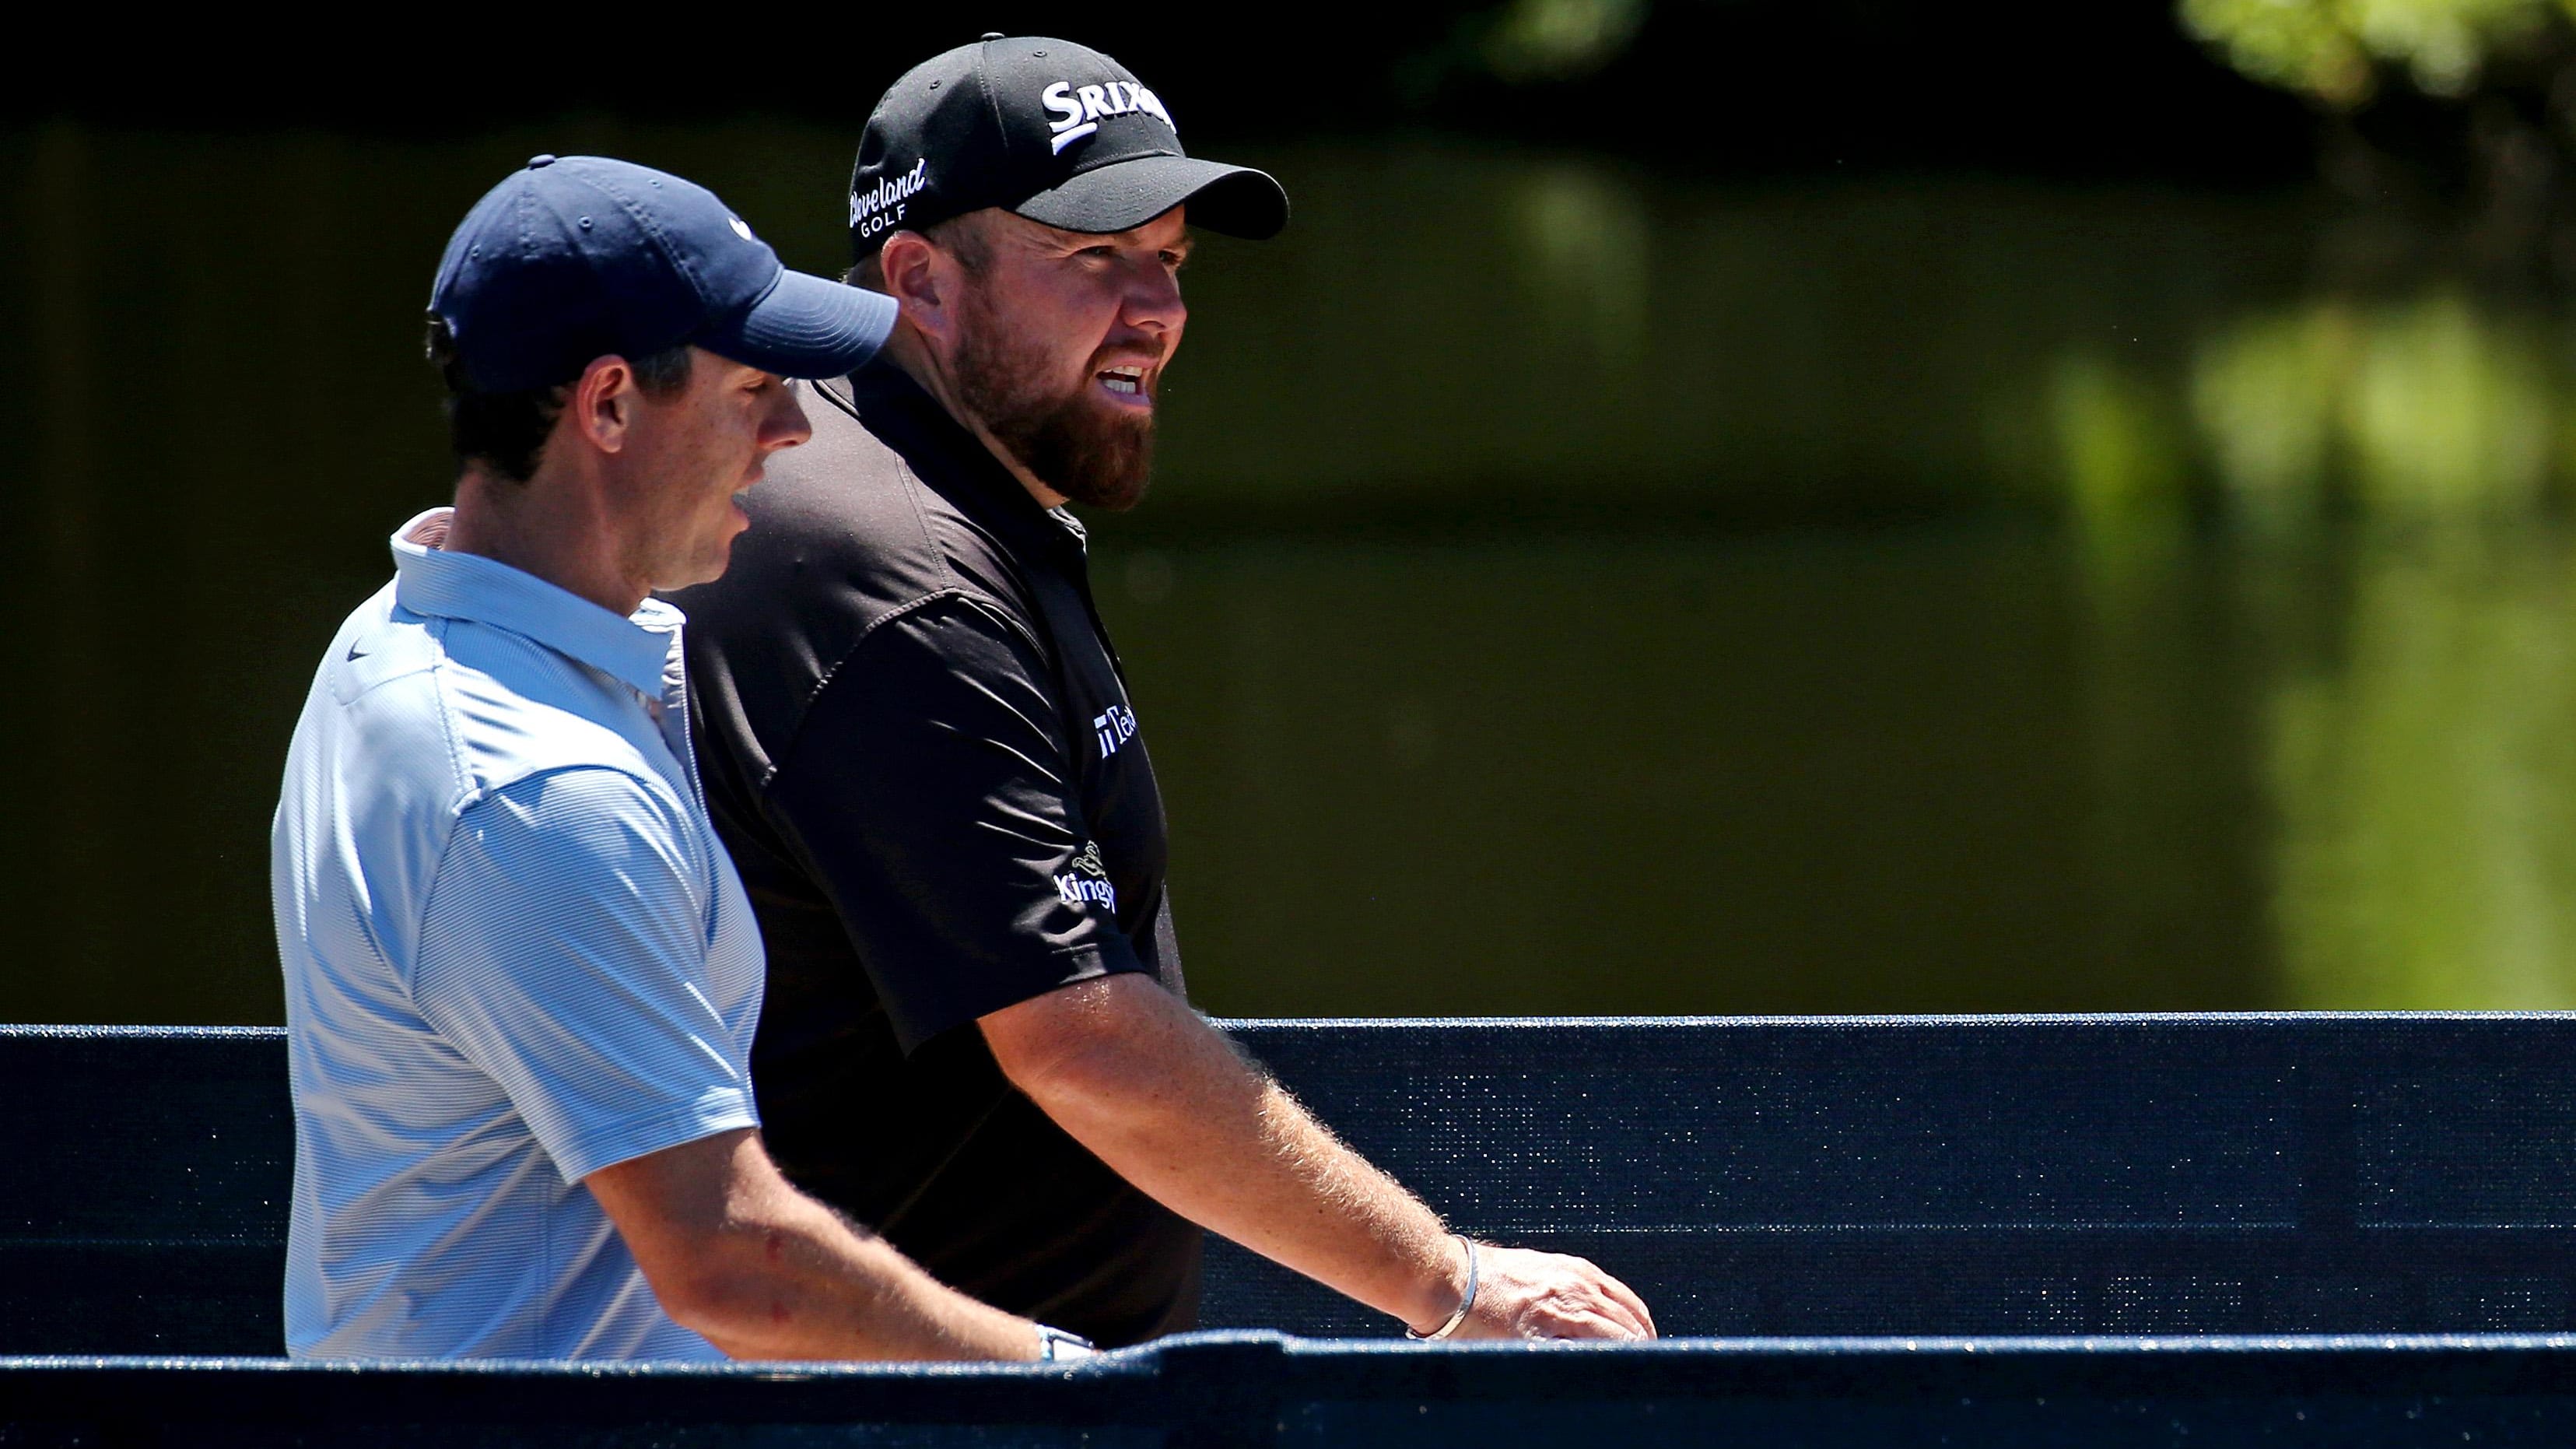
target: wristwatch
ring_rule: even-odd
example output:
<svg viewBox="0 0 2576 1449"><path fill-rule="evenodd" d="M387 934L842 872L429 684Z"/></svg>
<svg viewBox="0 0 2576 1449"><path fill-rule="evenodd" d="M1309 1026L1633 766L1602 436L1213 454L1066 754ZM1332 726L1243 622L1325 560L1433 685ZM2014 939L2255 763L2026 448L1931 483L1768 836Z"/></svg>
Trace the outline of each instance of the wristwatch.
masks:
<svg viewBox="0 0 2576 1449"><path fill-rule="evenodd" d="M1036 1325L1040 1349L1039 1360L1046 1362L1069 1361L1093 1356L1099 1351L1091 1341L1078 1335L1043 1324Z"/></svg>

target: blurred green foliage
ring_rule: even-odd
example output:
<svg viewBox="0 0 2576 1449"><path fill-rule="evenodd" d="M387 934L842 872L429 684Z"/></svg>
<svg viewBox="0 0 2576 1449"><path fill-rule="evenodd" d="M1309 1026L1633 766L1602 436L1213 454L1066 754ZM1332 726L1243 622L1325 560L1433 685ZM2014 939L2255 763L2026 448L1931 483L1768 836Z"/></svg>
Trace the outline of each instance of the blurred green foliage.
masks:
<svg viewBox="0 0 2576 1449"><path fill-rule="evenodd" d="M2346 511L2385 523L2452 527L2526 516L2552 484L2569 421L2571 380L2541 320L2439 287L2411 299L2364 306L2333 298L2231 321L2200 345L2191 364L2189 391L2212 467L2232 510L2263 527L2315 518L2338 491Z"/></svg>
<svg viewBox="0 0 2576 1449"><path fill-rule="evenodd" d="M1510 82L1576 79L1600 69L1627 47L1648 14L1648 0L1510 0L1495 14L1480 50L1495 76Z"/></svg>
<svg viewBox="0 0 2576 1449"><path fill-rule="evenodd" d="M2385 69L2400 69L2420 90L2438 97L2458 97L2475 88L2491 56L2504 47L2527 43L2576 14L2576 0L2182 0L2181 17L2191 33L2221 48L2239 72L2345 109L2370 99Z"/></svg>
<svg viewBox="0 0 2576 1449"><path fill-rule="evenodd" d="M1576 152L1375 142L1251 154L1297 192L1297 229L1264 247L1212 240L1189 276L1192 319L1152 505L1099 528L1096 579L1148 708L1175 818L1194 985L1224 1011L1809 1011L2576 1005L2576 310L2439 274L2343 285L2316 263L2341 223L2315 195L2213 195L1917 178L1753 187L1686 180ZM0 449L27 479L25 525L0 536L0 603L35 657L0 739L33 760L21 808L48 829L36 866L0 880L3 1016L32 1019L275 1020L263 840L280 746L330 624L383 579L383 533L444 488L447 463L415 338L420 292L458 205L536 149L621 153L709 180L799 266L837 264L844 137L822 127L648 128L593 121L451 144L135 132L0 134L0 313L32 382L0 400ZM132 669L168 638L171 597L224 624L224 645ZM148 428L114 359L141 357L164 386Z"/></svg>
<svg viewBox="0 0 2576 1449"><path fill-rule="evenodd" d="M2263 741L2273 813L2274 916L2291 999L2303 1004L2358 1009L2528 1009L2576 1007L2576 730L2576 559L2563 532L2525 529L2376 536L2354 552L2337 655L2283 670L2271 683Z"/></svg>
<svg viewBox="0 0 2576 1449"><path fill-rule="evenodd" d="M2576 1006L2576 698L2576 540L2553 517L2571 479L2569 442L2576 439L2576 361L2547 317L2435 283L2409 297L2366 302L2328 295L2238 316L2209 328L2179 369L2192 465L2179 469L2153 400L2174 384L2141 369L2107 375L2082 355L2060 364L2057 414L2071 505L2090 533L2114 539L2081 555L2103 583L2130 588L2131 559L2160 537L2146 489L2162 486L2168 510L2182 506L2195 471L2217 490L2207 506L2249 584L2274 587L2320 551L2333 562L2319 594L2339 603L2321 646L2278 653L2262 671L2255 750L2266 776L2273 927L2291 1002L2338 1008L2532 1008Z"/></svg>

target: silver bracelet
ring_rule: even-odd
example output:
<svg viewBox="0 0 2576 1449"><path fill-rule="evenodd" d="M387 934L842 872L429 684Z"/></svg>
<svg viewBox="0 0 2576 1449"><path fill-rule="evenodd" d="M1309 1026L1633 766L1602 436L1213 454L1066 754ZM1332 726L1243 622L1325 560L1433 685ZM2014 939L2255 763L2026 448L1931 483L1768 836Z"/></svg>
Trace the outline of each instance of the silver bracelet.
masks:
<svg viewBox="0 0 2576 1449"><path fill-rule="evenodd" d="M1428 1333L1418 1333L1407 1327L1407 1338L1427 1342L1444 1340L1452 1336L1467 1318L1475 1303L1479 1285L1479 1263L1474 1242L1462 1235L1455 1235L1465 1250L1467 1258L1467 1277L1460 1304L1450 1317L1437 1329Z"/></svg>
<svg viewBox="0 0 2576 1449"><path fill-rule="evenodd" d="M1078 1335L1040 1323L1036 1326L1040 1347L1040 1362L1062 1362L1094 1356L1098 1350L1091 1341Z"/></svg>

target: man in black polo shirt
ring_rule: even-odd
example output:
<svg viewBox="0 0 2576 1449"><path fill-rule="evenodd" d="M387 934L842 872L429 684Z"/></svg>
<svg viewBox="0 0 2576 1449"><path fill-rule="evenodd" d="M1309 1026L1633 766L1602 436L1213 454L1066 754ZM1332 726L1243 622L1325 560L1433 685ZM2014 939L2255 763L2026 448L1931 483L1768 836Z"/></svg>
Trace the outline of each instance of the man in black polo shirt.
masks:
<svg viewBox="0 0 2576 1449"><path fill-rule="evenodd" d="M1195 1311L1198 1225L1220 1232L1434 1336L1648 1337L1652 1320L1632 1292L1583 1260L1470 1243L1329 1134L1188 1008L1165 886L1165 818L1136 713L1088 589L1082 528L1064 506L1132 507L1146 488L1156 390L1186 321L1175 274L1190 245L1184 222L1258 240L1285 226L1286 196L1265 174L1186 157L1163 101L1104 55L1058 40L991 36L922 64L890 89L866 128L849 202L857 281L895 295L902 317L879 362L804 397L815 433L746 498L753 520L723 581L684 593L709 807L749 889L767 941L771 979L753 1067L770 1149L795 1183L879 1232L948 1284L1115 1345L1190 1326Z"/></svg>

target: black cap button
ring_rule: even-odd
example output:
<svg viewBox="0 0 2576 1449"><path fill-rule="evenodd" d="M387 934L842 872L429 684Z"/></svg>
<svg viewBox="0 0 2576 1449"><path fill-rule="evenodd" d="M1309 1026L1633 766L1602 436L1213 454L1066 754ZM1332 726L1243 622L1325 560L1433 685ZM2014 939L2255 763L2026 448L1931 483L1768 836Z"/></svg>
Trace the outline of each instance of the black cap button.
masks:
<svg viewBox="0 0 2576 1449"><path fill-rule="evenodd" d="M526 163L526 168L531 170L540 169L555 163L558 158L550 153L541 153L530 158Z"/></svg>

